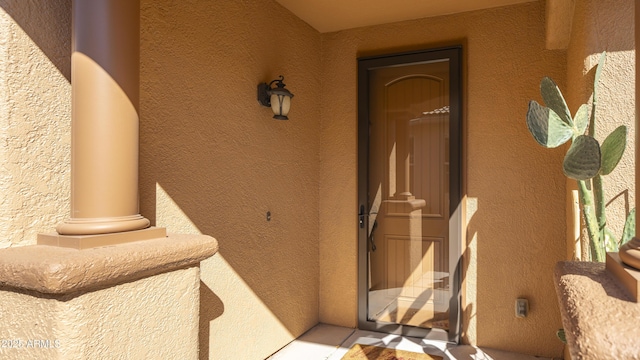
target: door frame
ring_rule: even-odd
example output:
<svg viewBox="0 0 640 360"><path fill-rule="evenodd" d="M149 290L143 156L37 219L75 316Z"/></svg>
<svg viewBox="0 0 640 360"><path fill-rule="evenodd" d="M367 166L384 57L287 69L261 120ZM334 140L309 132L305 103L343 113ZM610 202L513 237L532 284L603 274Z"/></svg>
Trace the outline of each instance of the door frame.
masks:
<svg viewBox="0 0 640 360"><path fill-rule="evenodd" d="M360 329L447 341L458 343L460 338L462 247L462 148L462 46L449 47L385 55L358 58L358 186L358 215L359 220L358 231L358 325ZM368 202L369 150L369 99L370 95L369 72L379 68L435 61L448 59L450 68L450 178L449 267L452 295L449 301L449 331L438 329L428 329L405 325L384 323L368 320L368 223L369 219L367 206ZM364 209L364 214L359 210Z"/></svg>

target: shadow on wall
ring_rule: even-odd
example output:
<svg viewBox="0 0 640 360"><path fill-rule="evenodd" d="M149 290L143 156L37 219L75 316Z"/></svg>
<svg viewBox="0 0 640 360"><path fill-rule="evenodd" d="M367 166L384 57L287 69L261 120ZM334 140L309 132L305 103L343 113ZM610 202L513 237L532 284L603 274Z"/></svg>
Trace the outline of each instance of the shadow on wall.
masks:
<svg viewBox="0 0 640 360"><path fill-rule="evenodd" d="M461 313L460 320L461 324L460 335L461 342L467 344L474 344L478 341L476 332L477 326L477 318L475 312L477 308L476 304L477 298L475 290L477 290L477 259L475 255L475 245L477 237L475 222L475 217L478 202L476 198L470 198L465 195L462 201L466 202L466 206L463 207L467 213L463 215L466 222L466 232L463 236L464 246L464 250L461 255L459 270L461 282L461 290L464 296L461 302Z"/></svg>
<svg viewBox="0 0 640 360"><path fill-rule="evenodd" d="M635 100L633 96L628 97L628 102L611 104L610 99L618 96L622 98L626 95L633 94L633 89L621 88L620 84L630 87L633 83L624 83L618 80L602 79L607 76L607 72L621 72L629 68L633 68L633 64L621 64L621 60L615 58L617 54L609 49L624 48L633 43L633 35L623 36L607 39L619 46L605 45L601 51L591 52L599 57L602 52L607 51L609 59L605 63L598 87L599 100L596 109L595 127L596 137L599 141L603 141L614 128L625 124L628 130L626 150L617 168L610 174L603 177L607 215L607 227L613 230L614 236L621 237L625 220L634 206L631 202L629 186L634 182L628 178L631 171L627 168L634 166L634 130L635 124L633 118ZM582 104L590 104L593 93L593 87L597 66L595 65L581 78L581 82L584 86L584 91L579 92L578 102L569 105L575 108ZM565 93L571 93L571 88L561 89ZM631 20L625 19L627 23L633 24ZM578 184L575 180L569 179L569 181ZM618 193L612 193L613 189ZM617 59L618 63L614 63Z"/></svg>
<svg viewBox="0 0 640 360"><path fill-rule="evenodd" d="M606 204L606 206L612 205L612 204L616 202L621 201L623 206L625 210L625 215L626 213L627 217L631 210L631 206L629 196L629 189L625 189L616 195L611 198Z"/></svg>
<svg viewBox="0 0 640 360"><path fill-rule="evenodd" d="M199 326L199 335L201 338L208 339L210 338L210 323L224 313L224 305L221 299L212 292L207 285L200 281L200 303ZM200 341L199 356L201 360L205 360L209 359L209 341Z"/></svg>
<svg viewBox="0 0 640 360"><path fill-rule="evenodd" d="M478 199L464 196L462 200L466 202L464 218L466 222L466 242L463 253L460 257L462 272L461 277L462 291L464 295L462 302L460 318L461 325L460 338L462 343L467 344L476 344L478 340L477 331L478 320L476 315L477 307L477 283L478 279L477 258L477 238L476 213L478 209Z"/></svg>
<svg viewBox="0 0 640 360"><path fill-rule="evenodd" d="M546 357L559 356L562 352L562 344L555 338L555 331L562 326L553 286L552 275L554 264L564 258L564 238L558 230L563 228L559 220L550 221L550 209L562 209L561 201L551 201L547 204L535 202L533 198L545 188L555 189L547 197L563 200L563 188L542 182L534 186L541 188L536 191L523 190L522 194L494 191L478 199L477 210L469 222L467 233L468 248L465 252L465 266L468 270L467 282L476 293L467 293L467 306L462 312L468 333L462 337L480 346ZM514 314L515 300L519 298L528 298L530 305L530 312L526 319L517 319ZM521 201L530 205L522 207L512 206ZM532 341L532 334L539 337ZM504 182L512 185L517 182ZM523 196L522 200L514 200ZM495 178L495 183L501 182Z"/></svg>
<svg viewBox="0 0 640 360"><path fill-rule="evenodd" d="M266 357L318 322L318 274L319 104L319 34L272 1L224 2L141 0L140 212L155 224L177 231L160 216L157 186L163 189L197 231L217 238L221 249L215 257L201 264L203 294L201 303L200 357L232 357L232 346L238 358ZM288 121L274 121L271 109L259 105L256 99L256 86L281 74L295 95ZM274 31L273 19L281 19L287 31Z"/></svg>
<svg viewBox="0 0 640 360"><path fill-rule="evenodd" d="M318 322L318 239L319 111L320 35L271 0L244 2L186 2L143 0L141 4L140 213L153 221L155 217L155 189L157 182L163 186L198 229L219 239L222 256L233 269L234 277L208 273L208 277L233 295L237 282L243 282L274 316L257 319L254 329L247 326L232 332L210 334L210 326L220 326L218 319L251 314L252 308L245 306L240 312L237 295L226 297L201 283L200 323L202 356L207 356L219 342L245 339L243 331L264 331L263 344L253 344L262 352L275 351L264 344L272 328L279 327L279 339L268 346L280 347ZM0 5L31 38L69 81L71 71L71 28L72 0L0 0ZM296 96L289 121L275 121L270 109L257 105L256 84L274 79L282 73ZM283 19L285 31L274 31L273 19ZM267 210L273 214L270 222L264 218Z"/></svg>
<svg viewBox="0 0 640 360"><path fill-rule="evenodd" d="M16 22L51 61L65 78L70 82L71 76L71 16L72 0L0 0L0 7ZM61 43L59 39L68 39Z"/></svg>

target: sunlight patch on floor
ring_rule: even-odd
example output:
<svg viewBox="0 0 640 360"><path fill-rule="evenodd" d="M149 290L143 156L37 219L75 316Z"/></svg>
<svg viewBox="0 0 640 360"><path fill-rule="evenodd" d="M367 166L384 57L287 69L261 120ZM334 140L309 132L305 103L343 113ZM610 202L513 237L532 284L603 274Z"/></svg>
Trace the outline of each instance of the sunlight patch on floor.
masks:
<svg viewBox="0 0 640 360"><path fill-rule="evenodd" d="M490 349L483 349L467 345L457 345L445 342L414 338L354 329L323 324L319 324L269 358L269 360L340 360L355 343L396 349L440 356L445 360L548 360L550 359Z"/></svg>

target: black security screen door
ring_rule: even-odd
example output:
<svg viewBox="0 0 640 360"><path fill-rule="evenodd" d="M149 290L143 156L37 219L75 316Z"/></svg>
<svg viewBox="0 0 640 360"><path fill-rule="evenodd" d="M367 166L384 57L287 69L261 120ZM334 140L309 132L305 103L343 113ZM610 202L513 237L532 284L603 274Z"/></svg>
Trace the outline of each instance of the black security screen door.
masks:
<svg viewBox="0 0 640 360"><path fill-rule="evenodd" d="M359 324L360 328L453 341L458 341L460 284L458 271L461 243L461 187L460 154L461 104L460 47L450 48L358 59L359 185Z"/></svg>

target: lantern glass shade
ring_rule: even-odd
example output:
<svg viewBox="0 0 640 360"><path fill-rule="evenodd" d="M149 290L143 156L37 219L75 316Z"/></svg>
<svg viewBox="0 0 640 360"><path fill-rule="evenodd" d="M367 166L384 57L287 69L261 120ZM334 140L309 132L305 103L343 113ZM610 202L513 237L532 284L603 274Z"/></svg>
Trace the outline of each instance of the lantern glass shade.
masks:
<svg viewBox="0 0 640 360"><path fill-rule="evenodd" d="M258 102L262 105L267 107L271 107L272 111L274 114L273 118L280 120L288 120L288 115L291 103L291 99L294 95L289 90L284 87L287 86L283 83L284 77L281 75L278 79L271 81L269 84L265 83L258 84L257 93ZM271 86L275 83L275 87Z"/></svg>
<svg viewBox="0 0 640 360"><path fill-rule="evenodd" d="M271 106L275 119L288 120L287 116L290 109L291 97L287 95L280 93L272 93L270 98Z"/></svg>

